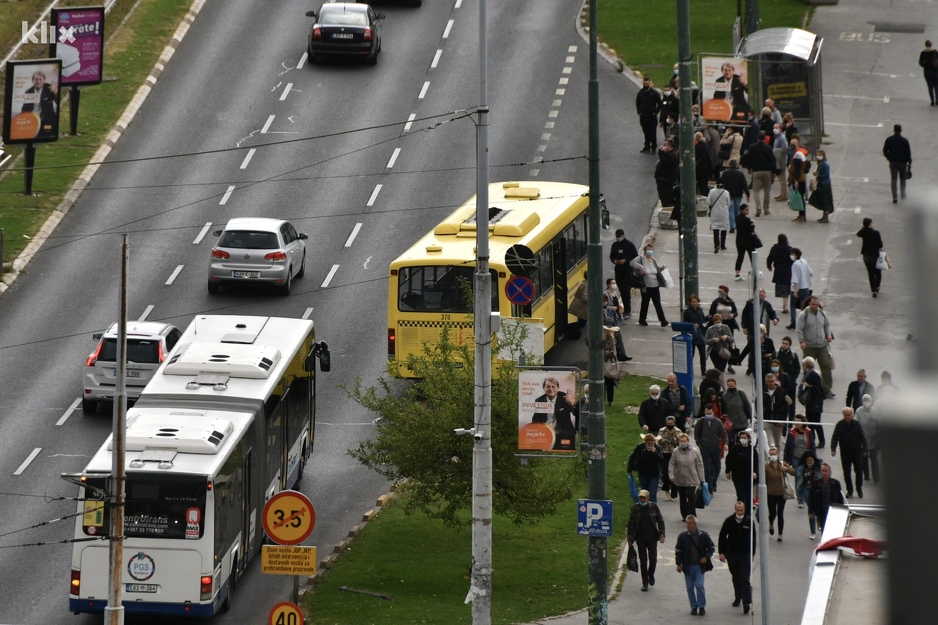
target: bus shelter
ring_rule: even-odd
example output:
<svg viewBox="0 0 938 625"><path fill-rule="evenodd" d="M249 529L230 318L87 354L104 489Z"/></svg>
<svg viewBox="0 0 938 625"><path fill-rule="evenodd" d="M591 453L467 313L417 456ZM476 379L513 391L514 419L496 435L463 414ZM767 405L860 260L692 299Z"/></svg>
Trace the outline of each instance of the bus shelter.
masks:
<svg viewBox="0 0 938 625"><path fill-rule="evenodd" d="M813 33L797 28L770 28L757 31L743 38L737 48L735 56L748 62L750 96L754 102L762 103L767 97L773 99L777 108L784 113L792 113L804 146L812 152L821 147L824 129L822 94L821 49L824 39ZM758 116L761 106L752 106Z"/></svg>

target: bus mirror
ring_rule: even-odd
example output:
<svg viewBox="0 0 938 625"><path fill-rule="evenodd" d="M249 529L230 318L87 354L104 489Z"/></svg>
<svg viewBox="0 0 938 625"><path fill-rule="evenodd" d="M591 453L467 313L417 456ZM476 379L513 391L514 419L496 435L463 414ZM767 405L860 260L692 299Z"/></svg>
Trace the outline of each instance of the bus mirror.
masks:
<svg viewBox="0 0 938 625"><path fill-rule="evenodd" d="M320 370L323 372L329 372L331 369L331 356L327 344L324 342L320 342L317 351L317 355L320 361Z"/></svg>

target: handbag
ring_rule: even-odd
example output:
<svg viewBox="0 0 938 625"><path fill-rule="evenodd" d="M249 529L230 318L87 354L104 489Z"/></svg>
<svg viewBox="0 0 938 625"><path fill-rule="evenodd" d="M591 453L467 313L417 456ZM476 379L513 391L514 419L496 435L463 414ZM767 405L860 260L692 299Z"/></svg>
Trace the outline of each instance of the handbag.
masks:
<svg viewBox="0 0 938 625"><path fill-rule="evenodd" d="M698 509L702 509L706 507L704 500L703 490L702 485L698 485L695 491L695 507Z"/></svg>
<svg viewBox="0 0 938 625"><path fill-rule="evenodd" d="M763 243L758 235L759 234L754 233L750 236L752 236L752 249L758 249L763 247Z"/></svg>
<svg viewBox="0 0 938 625"><path fill-rule="evenodd" d="M635 572L639 572L639 565L637 553L633 545L629 544L628 548L627 561L627 567L629 571Z"/></svg>
<svg viewBox="0 0 938 625"><path fill-rule="evenodd" d="M724 145L720 147L718 154L718 159L724 161L729 159L732 151L732 144L727 144L729 145Z"/></svg>
<svg viewBox="0 0 938 625"><path fill-rule="evenodd" d="M658 279L659 287L664 288L673 288L674 284L673 280L668 269L666 268L661 268L658 273Z"/></svg>
<svg viewBox="0 0 938 625"><path fill-rule="evenodd" d="M886 251L881 250L875 264L875 268L879 270L886 270L891 268L891 264L885 252Z"/></svg>
<svg viewBox="0 0 938 625"><path fill-rule="evenodd" d="M817 175L810 180L808 187L809 191L813 193L817 190L818 186L818 180Z"/></svg>
<svg viewBox="0 0 938 625"><path fill-rule="evenodd" d="M783 484L784 496L786 500L794 499L795 495L794 489L792 487L788 476L785 472L782 475L783 480Z"/></svg>
<svg viewBox="0 0 938 625"><path fill-rule="evenodd" d="M621 376L621 372L618 361L614 357L611 359L606 359L603 366L604 378L618 381Z"/></svg>
<svg viewBox="0 0 938 625"><path fill-rule="evenodd" d="M905 169L901 172L901 176L903 180L908 180L912 178L911 164L908 164Z"/></svg>
<svg viewBox="0 0 938 625"><path fill-rule="evenodd" d="M725 347L726 346L721 345L718 350L718 356L722 359L728 361L732 359L732 353L729 348Z"/></svg>
<svg viewBox="0 0 938 625"><path fill-rule="evenodd" d="M791 210L799 212L803 212L805 208L801 192L797 187L791 187L790 194L788 200L788 205Z"/></svg>
<svg viewBox="0 0 938 625"><path fill-rule="evenodd" d="M828 353L829 367L831 371L835 370L836 366L834 358L830 349L830 347L828 344Z"/></svg>

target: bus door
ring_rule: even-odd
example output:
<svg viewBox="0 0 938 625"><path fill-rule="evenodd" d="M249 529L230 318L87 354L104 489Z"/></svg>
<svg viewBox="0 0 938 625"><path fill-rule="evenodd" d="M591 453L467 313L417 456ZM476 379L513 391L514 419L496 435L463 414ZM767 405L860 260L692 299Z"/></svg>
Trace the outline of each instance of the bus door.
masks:
<svg viewBox="0 0 938 625"><path fill-rule="evenodd" d="M561 236L552 242L553 254L553 272L554 306L555 316L554 321L556 337L567 332L568 315L567 256L568 252L565 238Z"/></svg>

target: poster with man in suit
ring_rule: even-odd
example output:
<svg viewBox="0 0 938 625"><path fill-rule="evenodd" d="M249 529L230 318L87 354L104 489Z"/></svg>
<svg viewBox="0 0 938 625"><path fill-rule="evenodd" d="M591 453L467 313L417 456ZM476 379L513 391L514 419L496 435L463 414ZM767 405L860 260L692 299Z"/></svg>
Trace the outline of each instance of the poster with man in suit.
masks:
<svg viewBox="0 0 938 625"><path fill-rule="evenodd" d="M7 63L3 138L5 143L35 143L56 141L58 137L60 106L61 60L57 59L44 59L46 60L12 61Z"/></svg>
<svg viewBox="0 0 938 625"><path fill-rule="evenodd" d="M519 449L526 450L557 451L575 451L579 411L576 392L577 380L575 372L566 371L527 370L519 373Z"/></svg>
<svg viewBox="0 0 938 625"><path fill-rule="evenodd" d="M704 103L701 112L705 121L734 122L745 123L750 109L748 87L748 61L744 58L701 57L703 84L701 92Z"/></svg>

